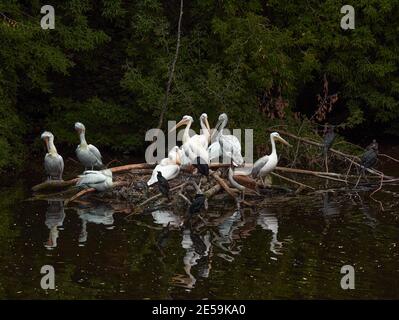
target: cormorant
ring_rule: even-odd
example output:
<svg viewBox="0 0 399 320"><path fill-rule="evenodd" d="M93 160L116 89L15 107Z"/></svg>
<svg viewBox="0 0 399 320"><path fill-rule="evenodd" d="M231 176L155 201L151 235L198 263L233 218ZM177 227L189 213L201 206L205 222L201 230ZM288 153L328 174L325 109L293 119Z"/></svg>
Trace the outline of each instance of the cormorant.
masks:
<svg viewBox="0 0 399 320"><path fill-rule="evenodd" d="M196 163L192 165L197 168L200 173L205 176L208 176L209 174L209 165L205 162L207 161L200 160L202 159L198 156L196 159Z"/></svg>
<svg viewBox="0 0 399 320"><path fill-rule="evenodd" d="M190 216L192 216L197 213L199 213L204 206L206 198L204 194L198 193L195 196L195 197L189 208L189 212Z"/></svg>
<svg viewBox="0 0 399 320"><path fill-rule="evenodd" d="M373 148L378 150L378 144L376 140L377 139L373 139L372 143L367 146L366 149L367 150L369 150Z"/></svg>
<svg viewBox="0 0 399 320"><path fill-rule="evenodd" d="M374 139L373 142L368 148L366 152L362 155L361 160L362 174L364 175L365 170L371 168L377 163L378 159L378 144L377 144Z"/></svg>
<svg viewBox="0 0 399 320"><path fill-rule="evenodd" d="M159 170L157 174L158 186L159 190L163 195L169 199L169 191L170 187L167 179L163 177L161 172Z"/></svg>

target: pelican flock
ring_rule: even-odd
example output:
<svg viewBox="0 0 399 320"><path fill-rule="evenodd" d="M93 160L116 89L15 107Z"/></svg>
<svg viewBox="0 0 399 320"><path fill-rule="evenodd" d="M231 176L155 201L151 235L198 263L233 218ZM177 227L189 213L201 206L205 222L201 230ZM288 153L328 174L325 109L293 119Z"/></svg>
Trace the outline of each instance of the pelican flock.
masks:
<svg viewBox="0 0 399 320"><path fill-rule="evenodd" d="M183 144L181 148L186 158L188 158L190 164L196 165L200 172L206 175L209 170L209 157L208 153L207 148L209 141L210 128L208 123L206 114L205 113L202 122L206 131L203 134L190 137L189 132L191 126L193 122L193 118L188 115L183 116L182 120L173 128L169 131L173 131L180 127L184 125L186 126L183 135L182 140Z"/></svg>
<svg viewBox="0 0 399 320"><path fill-rule="evenodd" d="M224 134L223 130L227 127L228 117L226 113L219 114L218 121L212 132L206 113L202 113L199 118L201 132L190 136L190 130L194 121L193 116L185 115L169 132L175 131L180 127L184 126L181 147L175 146L169 151L168 156L160 161L154 169L151 176L145 185L149 187L157 185L164 195L169 198L169 181L179 176L181 169L190 166L196 168L198 173L207 176L210 171L209 167L210 161L222 157L231 163L227 176L231 186L239 190L244 198L245 189L251 189L257 192L257 185L256 178L262 178L276 168L278 160L275 142L278 141L290 145L277 132L273 132L270 136L272 151L270 155L266 155L255 162L245 173L241 170L247 170L241 151L240 141L234 135ZM74 128L78 134L80 143L76 149L76 156L86 169L77 179L76 186L80 188L93 188L100 192L106 191L114 187L112 169L105 169L102 160L102 156L98 148L86 142L86 129L82 122L76 122ZM62 156L58 154L54 142L54 135L46 130L41 136L47 147L47 153L44 161L47 180L62 179L64 164ZM195 198L190 209L191 215L198 212L203 207L204 195Z"/></svg>

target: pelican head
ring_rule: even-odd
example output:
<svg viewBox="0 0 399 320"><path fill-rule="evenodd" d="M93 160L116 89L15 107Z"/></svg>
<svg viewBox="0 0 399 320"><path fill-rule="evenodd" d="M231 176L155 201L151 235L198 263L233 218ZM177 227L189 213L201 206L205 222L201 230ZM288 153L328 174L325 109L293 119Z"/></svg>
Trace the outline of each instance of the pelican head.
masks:
<svg viewBox="0 0 399 320"><path fill-rule="evenodd" d="M291 145L284 139L280 136L278 132L274 132L269 136L275 140L280 142L286 145L291 147Z"/></svg>
<svg viewBox="0 0 399 320"><path fill-rule="evenodd" d="M206 113L202 113L200 117L200 121L204 123L209 132L211 131L210 126L208 120L208 115Z"/></svg>
<svg viewBox="0 0 399 320"><path fill-rule="evenodd" d="M82 124L84 123L76 122L74 126L75 129L78 133L85 132L85 126Z"/></svg>
<svg viewBox="0 0 399 320"><path fill-rule="evenodd" d="M46 131L42 133L41 137L42 141L43 139L46 145L48 150L50 149L49 146L49 141L53 141L54 140L54 136L51 132L47 131Z"/></svg>
<svg viewBox="0 0 399 320"><path fill-rule="evenodd" d="M215 129L218 130L219 130L219 129L222 125L223 124L225 125L227 123L228 119L228 117L226 113L223 113L219 115L217 125L216 123Z"/></svg>
<svg viewBox="0 0 399 320"><path fill-rule="evenodd" d="M191 116L187 115L186 115L184 116L183 116L182 120L173 127L169 132L175 131L175 130L183 125L191 124L193 122L193 118Z"/></svg>
<svg viewBox="0 0 399 320"><path fill-rule="evenodd" d="M41 138L42 139L46 141L47 139L47 141L51 139L54 139L54 135L50 132L48 131L46 131L42 133Z"/></svg>

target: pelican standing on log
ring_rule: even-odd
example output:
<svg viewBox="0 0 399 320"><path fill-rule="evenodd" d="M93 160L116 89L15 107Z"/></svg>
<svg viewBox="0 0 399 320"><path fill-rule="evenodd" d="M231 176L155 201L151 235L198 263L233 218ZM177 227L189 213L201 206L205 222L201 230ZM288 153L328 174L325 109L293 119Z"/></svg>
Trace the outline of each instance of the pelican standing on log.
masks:
<svg viewBox="0 0 399 320"><path fill-rule="evenodd" d="M86 171L90 167L92 171L95 168L100 169L104 168L102 161L102 156L98 148L93 145L86 142L85 135L85 127L81 122L76 122L74 126L79 135L80 140L80 144L78 146L76 150L76 154L78 159L84 166Z"/></svg>
<svg viewBox="0 0 399 320"><path fill-rule="evenodd" d="M255 162L251 173L253 178L258 177L258 176L262 178L271 172L276 168L278 161L278 157L276 149L275 141L278 141L288 146L292 146L288 142L281 137L278 132L274 132L270 134L270 139L272 147L272 151L270 155L266 155L262 157ZM265 185L264 181L263 182Z"/></svg>
<svg viewBox="0 0 399 320"><path fill-rule="evenodd" d="M64 162L62 156L57 153L57 150L54 144L54 135L50 132L46 131L41 134L41 139L43 139L46 144L47 149L47 153L44 159L44 165L48 180L62 180L62 176L64 168Z"/></svg>
<svg viewBox="0 0 399 320"><path fill-rule="evenodd" d="M159 171L166 180L171 180L177 177L180 171L181 157L182 152L179 147L175 146L170 151L167 158L162 159L158 165L155 168L150 179L147 183L148 187L158 182L157 176Z"/></svg>
<svg viewBox="0 0 399 320"><path fill-rule="evenodd" d="M230 158L235 166L240 166L244 164L243 158L241 154L241 145L238 139L233 135L224 135L223 130L226 126L228 121L228 117L226 113L222 113L218 118L218 122L215 127L216 133L217 131L215 141L209 146L208 151L210 160L217 159L221 156L225 155Z"/></svg>
<svg viewBox="0 0 399 320"><path fill-rule="evenodd" d="M197 167L200 172L203 173L209 172L209 158L207 148L205 147L205 143L207 146L209 139L204 135L195 135L190 138L189 131L191 126L193 122L193 118L191 116L185 115L179 123L177 123L175 127L170 130L171 131L175 130L182 125L187 125L184 131L182 140L183 144L181 148L187 158L189 159L190 163ZM206 127L207 120L205 116L204 123Z"/></svg>

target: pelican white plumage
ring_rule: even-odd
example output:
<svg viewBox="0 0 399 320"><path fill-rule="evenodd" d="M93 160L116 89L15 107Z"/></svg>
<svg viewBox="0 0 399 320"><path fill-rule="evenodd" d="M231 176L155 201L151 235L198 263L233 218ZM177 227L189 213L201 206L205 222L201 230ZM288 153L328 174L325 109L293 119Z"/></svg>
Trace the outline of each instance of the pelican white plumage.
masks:
<svg viewBox="0 0 399 320"><path fill-rule="evenodd" d="M238 139L233 135L224 135L223 130L226 126L228 121L228 117L226 113L222 113L218 118L218 122L215 127L216 132L215 141L209 146L208 151L210 160L218 159L220 156L225 155L232 160L234 166L240 166L244 164L243 158L241 154L241 145Z"/></svg>
<svg viewBox="0 0 399 320"><path fill-rule="evenodd" d="M64 162L62 156L58 154L57 150L54 144L54 135L50 132L46 131L41 134L41 139L43 139L46 144L47 149L47 153L44 159L44 165L48 180L62 180L62 176L64 168Z"/></svg>
<svg viewBox="0 0 399 320"><path fill-rule="evenodd" d="M90 170L84 171L82 175L79 175L79 179L76 185L79 187L88 188L93 188L100 192L108 190L113 187L112 172L110 169L100 170L101 171Z"/></svg>
<svg viewBox="0 0 399 320"><path fill-rule="evenodd" d="M147 182L148 187L158 182L157 175L159 171L166 180L171 180L177 177L180 171L180 163L181 165L180 156L182 151L176 146L170 150L168 154L168 158L163 158L160 162L155 168L152 173L151 179Z"/></svg>
<svg viewBox="0 0 399 320"><path fill-rule="evenodd" d="M85 127L81 122L76 122L74 126L79 135L80 140L80 144L78 146L76 150L76 155L80 162L84 165L85 169L89 169L93 170L94 168L101 169L104 167L102 160L102 156L98 148L93 145L86 142L85 135Z"/></svg>
<svg viewBox="0 0 399 320"><path fill-rule="evenodd" d="M202 113L200 117L200 124L202 132L200 135L195 135L191 137L195 143L199 143L206 149L208 148L210 140L210 130L211 132L210 126L208 121L208 117L206 113Z"/></svg>
<svg viewBox="0 0 399 320"><path fill-rule="evenodd" d="M260 158L255 162L251 173L254 178L259 177L263 178L264 177L275 169L277 165L278 161L278 157L276 149L275 141L278 141L290 147L290 144L280 136L278 132L274 132L270 134L270 139L272 147L272 151L270 155L266 155Z"/></svg>
<svg viewBox="0 0 399 320"><path fill-rule="evenodd" d="M191 116L185 115L179 123L177 123L175 127L170 130L171 131L175 130L182 125L187 125L184 131L182 140L183 144L181 148L185 154L185 155L189 160L191 164L197 164L198 158L199 158L201 165L207 166L209 163L209 156L207 150L205 146L205 142L207 138L206 135L195 135L190 138L189 131L191 126L193 122L193 118ZM204 121L205 127L207 122L207 121L205 117Z"/></svg>

